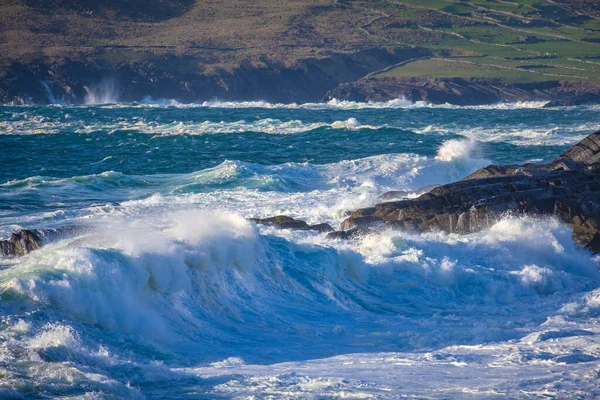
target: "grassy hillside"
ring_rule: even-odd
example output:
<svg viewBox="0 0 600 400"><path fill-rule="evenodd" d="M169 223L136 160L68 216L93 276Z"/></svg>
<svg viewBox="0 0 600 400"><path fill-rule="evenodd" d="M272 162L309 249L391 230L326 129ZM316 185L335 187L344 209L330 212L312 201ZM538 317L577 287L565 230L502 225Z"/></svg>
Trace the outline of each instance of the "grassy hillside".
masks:
<svg viewBox="0 0 600 400"><path fill-rule="evenodd" d="M382 75L404 77L410 76L437 77L494 77L513 82L526 82L561 79L568 80L600 82L600 18L596 15L600 7L600 2L562 2L535 0L513 2L496 0L459 1L447 0L427 1L405 0L401 2L417 12L431 12L438 15L453 16L461 21L455 24L420 25L416 28L428 31L432 35L437 35L435 39L419 43L435 51L437 57L427 60L422 60L386 70Z"/></svg>
<svg viewBox="0 0 600 400"><path fill-rule="evenodd" d="M274 65L297 68L308 68L305 60L324 60L340 54L352 54L370 49L421 49L428 57L380 68L379 61L361 67L371 76L441 78L466 77L497 78L511 82L532 82L554 80L581 82L600 85L600 1L534 0L513 1L503 0L288 0L284 1L268 0L131 0L0 0L0 77L15 61L25 66L42 61L58 65L74 60L83 64L102 63L116 69L131 65L140 70L162 65L166 73L210 76L247 68L272 69ZM340 71L340 82L353 75Z"/></svg>

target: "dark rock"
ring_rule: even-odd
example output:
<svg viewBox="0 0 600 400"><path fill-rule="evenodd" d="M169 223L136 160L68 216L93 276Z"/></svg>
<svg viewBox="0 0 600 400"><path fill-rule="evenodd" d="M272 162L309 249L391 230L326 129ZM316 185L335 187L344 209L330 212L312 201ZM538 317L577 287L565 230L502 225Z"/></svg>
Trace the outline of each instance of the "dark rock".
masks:
<svg viewBox="0 0 600 400"><path fill-rule="evenodd" d="M433 185L428 185L415 190L396 190L385 192L378 197L383 200L389 200L405 198L412 194L420 195L426 193L435 188L441 185L438 184L431 184Z"/></svg>
<svg viewBox="0 0 600 400"><path fill-rule="evenodd" d="M350 240L357 239L366 235L373 232L373 231L369 229L357 228L359 227L348 230L333 231L327 234L327 239L335 239Z"/></svg>
<svg viewBox="0 0 600 400"><path fill-rule="evenodd" d="M583 93L568 98L555 100L551 101L544 105L544 108L548 108L564 106L573 106L593 104L600 104L600 93Z"/></svg>
<svg viewBox="0 0 600 400"><path fill-rule="evenodd" d="M394 191L389 191L382 194L378 197L382 200L387 200L398 199L408 197L408 195L412 193L411 191L407 190L392 190Z"/></svg>
<svg viewBox="0 0 600 400"><path fill-rule="evenodd" d="M575 164L571 164L571 168L584 165L587 168L598 169L600 161L600 133L595 133L585 138L556 159L553 163L553 167L557 163L568 161L574 162Z"/></svg>
<svg viewBox="0 0 600 400"><path fill-rule="evenodd" d="M42 247L46 244L55 241L89 232L90 228L79 226L66 226L57 228L45 229L22 230L12 234L9 240L0 240L0 256L9 257L19 257L27 254Z"/></svg>
<svg viewBox="0 0 600 400"><path fill-rule="evenodd" d="M296 220L290 217L283 215L276 216L262 219L254 218L249 219L257 224L270 225L276 226L283 229L306 229L309 225L305 222L300 220Z"/></svg>
<svg viewBox="0 0 600 400"><path fill-rule="evenodd" d="M313 230L321 232L331 232L334 230L333 229L329 224L325 223L321 223L321 224L312 225L307 228L309 230Z"/></svg>
<svg viewBox="0 0 600 400"><path fill-rule="evenodd" d="M276 216L262 219L256 218L250 218L250 220L258 224L273 226L283 229L304 230L313 230L321 232L330 232L334 230L330 225L325 223L314 225L309 225L303 221L294 219L290 217L283 215Z"/></svg>
<svg viewBox="0 0 600 400"><path fill-rule="evenodd" d="M246 55L234 59L225 67L206 61L214 56L198 54L199 49L195 46L194 53L185 55L178 53L155 54L151 51L144 52L143 60L132 59L128 62L114 62L104 57L89 57L61 58L54 60L39 58L0 64L0 103L19 102L46 103L50 102L83 103L96 86L103 87L100 77L113 77L114 96L117 101L139 101L148 96L155 99L164 98L173 99L183 103L193 103L216 99L236 101L264 100L274 103L303 103L320 101L328 90L333 89L342 82L353 81L389 65L426 54L431 51L423 48L371 48L350 52L345 51L328 53L327 57L310 57L297 60L291 64L265 60L264 65L258 66L248 62ZM99 48L100 54L114 54L107 49ZM124 4L128 2L110 0L115 3ZM131 53L125 49L123 55ZM174 0L159 3L173 3Z"/></svg>
<svg viewBox="0 0 600 400"><path fill-rule="evenodd" d="M505 213L544 215L553 215L571 226L576 243L595 252L600 252L600 131L589 136L557 158L553 163L545 165L526 164L519 166L489 166L479 170L460 181L435 188L413 200L406 200L382 203L372 207L356 210L341 225L341 230L365 229L383 224L398 228L421 231L440 230L453 233L464 234L489 228Z"/></svg>
<svg viewBox="0 0 600 400"><path fill-rule="evenodd" d="M362 101L386 101L403 98L413 101L424 101L435 104L477 105L504 102L531 101L547 101L556 100L555 104L549 103L545 106L569 105L600 103L600 88L597 83L588 82L556 81L513 83L499 79L487 78L451 78L397 77L377 75L368 75L356 81L342 83L327 93L326 99L332 99Z"/></svg>
<svg viewBox="0 0 600 400"><path fill-rule="evenodd" d="M371 227L376 225L382 222L382 219L376 216L368 215L370 216L354 216L347 219L341 224L340 229L344 231L359 228Z"/></svg>
<svg viewBox="0 0 600 400"><path fill-rule="evenodd" d="M531 164L523 164L525 165L513 166L504 166L490 165L480 169L462 179L463 181L466 180L478 179L517 175L521 175L532 176L543 171L547 171L547 166Z"/></svg>
<svg viewBox="0 0 600 400"><path fill-rule="evenodd" d="M589 250L596 254L600 253L600 233L596 232L592 238L590 238L587 246Z"/></svg>
<svg viewBox="0 0 600 400"><path fill-rule="evenodd" d="M7 257L16 257L25 255L34 250L38 249L42 246L42 242L39 236L34 231L28 230L22 230L12 234L9 240L4 240L0 241L0 255Z"/></svg>

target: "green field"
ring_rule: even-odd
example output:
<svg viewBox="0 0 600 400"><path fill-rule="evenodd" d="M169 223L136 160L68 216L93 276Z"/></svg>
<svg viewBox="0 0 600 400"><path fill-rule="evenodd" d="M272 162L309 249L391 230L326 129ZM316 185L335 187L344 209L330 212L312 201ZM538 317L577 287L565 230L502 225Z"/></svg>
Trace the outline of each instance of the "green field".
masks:
<svg viewBox="0 0 600 400"><path fill-rule="evenodd" d="M447 0L422 1L414 0L399 0L392 4L406 7L414 13L427 13L431 21L414 27L428 33L428 38L437 38L437 40L423 40L421 45L429 48L438 56L428 60L420 60L387 70L379 76L448 78L461 77L495 78L513 82L526 82L550 80L573 80L600 83L600 18L582 9L578 9L570 1L550 2L542 0L510 1L477 0L469 1ZM439 22L445 18L446 22Z"/></svg>
<svg viewBox="0 0 600 400"><path fill-rule="evenodd" d="M520 70L512 67L495 65L485 62L477 63L469 60L457 59L445 59L434 58L425 60L419 60L391 70L382 73L378 76L389 76L406 78L415 77L440 78L488 78L500 79L507 82L535 82L560 79L556 75L564 75L563 79L568 80L588 80L586 75L579 73L582 71L575 71L568 69L555 67L547 68L537 68L530 70Z"/></svg>

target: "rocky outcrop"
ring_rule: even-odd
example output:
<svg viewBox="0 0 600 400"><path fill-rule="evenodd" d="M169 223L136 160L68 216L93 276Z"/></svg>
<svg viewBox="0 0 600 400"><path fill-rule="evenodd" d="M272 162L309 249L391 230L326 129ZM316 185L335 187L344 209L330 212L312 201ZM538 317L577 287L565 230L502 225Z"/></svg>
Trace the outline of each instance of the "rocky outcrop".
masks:
<svg viewBox="0 0 600 400"><path fill-rule="evenodd" d="M8 65L0 65L0 103L82 103L89 102L140 101L148 97L156 99L173 99L183 103L210 101L215 99L236 101L257 100L286 103L299 103L325 101L333 99L359 101L386 101L401 98L438 104L473 105L523 101L549 101L547 107L600 103L600 85L589 82L565 81L551 81L528 83L512 83L496 79L464 78L398 78L369 74L403 61L431 55L426 48L400 48L394 49L372 48L350 53L330 54L326 57L298 59L292 66L277 62L254 65L241 62L218 66L203 65L202 60L189 56L155 56L148 54L146 59L124 63L113 63L109 50L97 49L97 57L89 60L67 59L59 61L39 58L27 63L15 62Z"/></svg>
<svg viewBox="0 0 600 400"><path fill-rule="evenodd" d="M65 238L80 235L89 232L89 228L80 226L66 226L62 227L49 229L34 229L30 230L26 229L21 230L12 234L8 240L0 240L0 257L5 257L10 258L23 256L44 246L45 244Z"/></svg>
<svg viewBox="0 0 600 400"><path fill-rule="evenodd" d="M379 198L383 200L390 200L406 198L410 196L415 196L421 195L430 191L435 188L441 186L438 184L432 184L419 188L415 190L394 190L386 192L380 195Z"/></svg>
<svg viewBox="0 0 600 400"><path fill-rule="evenodd" d="M566 106L574 106L596 104L600 104L600 93L583 93L561 99L551 101L544 105L544 108L548 108Z"/></svg>
<svg viewBox="0 0 600 400"><path fill-rule="evenodd" d="M341 230L365 229L386 226L404 229L422 231L440 230L452 233L464 234L489 228L503 215L507 213L555 216L572 227L574 240L582 246L596 253L600 252L600 131L589 136L557 158L550 164L543 165L529 164L518 166L488 166L477 171L458 182L438 187L413 200L405 200L378 204L373 207L356 210L341 225Z"/></svg>
<svg viewBox="0 0 600 400"><path fill-rule="evenodd" d="M329 224L325 223L313 225L310 225L303 221L294 219L290 217L283 215L276 216L262 219L255 218L248 219L258 224L273 226L281 229L304 230L312 230L320 232L330 232L334 230Z"/></svg>
<svg viewBox="0 0 600 400"><path fill-rule="evenodd" d="M555 169L562 168L567 169L571 168L572 169L582 168L592 171L597 171L600 167L599 162L600 164L600 132L590 135L568 150L562 155L557 158L551 166Z"/></svg>
<svg viewBox="0 0 600 400"><path fill-rule="evenodd" d="M584 82L549 81L528 83L512 83L498 79L472 78L439 78L435 79L423 78L402 78L379 76L375 75L362 78L355 82L343 83L327 93L326 99L336 98L341 100L368 101L380 102L403 98L413 101L424 101L435 104L478 105L505 102L534 101L550 101L549 106L558 106L600 103L600 85Z"/></svg>
<svg viewBox="0 0 600 400"><path fill-rule="evenodd" d="M366 228L362 228L357 227L347 230L335 231L327 233L327 238L332 239L336 239L349 240L358 239L363 236L374 232L373 230Z"/></svg>
<svg viewBox="0 0 600 400"><path fill-rule="evenodd" d="M9 240L0 240L0 255L7 257L13 257L22 256L34 250L39 249L42 245L42 240L34 231L28 230L22 230L12 234Z"/></svg>

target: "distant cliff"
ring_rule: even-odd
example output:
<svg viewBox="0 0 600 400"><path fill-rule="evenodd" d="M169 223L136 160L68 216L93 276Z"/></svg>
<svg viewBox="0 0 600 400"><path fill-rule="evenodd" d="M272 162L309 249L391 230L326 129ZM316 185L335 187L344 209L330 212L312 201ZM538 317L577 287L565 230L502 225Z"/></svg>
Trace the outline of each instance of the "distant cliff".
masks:
<svg viewBox="0 0 600 400"><path fill-rule="evenodd" d="M140 101L145 97L173 99L184 103L204 101L213 99L228 100L261 100L273 102L320 102L326 93L342 83L355 81L372 71L380 69L387 65L428 53L425 49L400 48L392 50L374 49L345 54L333 54L328 57L303 59L290 66L278 63L255 65L246 64L209 69L190 69L189 64L195 61L187 56L171 56L142 61L116 64L101 60L83 61L62 60L58 62L41 59L28 63L15 62L5 67L0 67L3 77L0 83L0 103L46 103L51 102L74 103L118 101Z"/></svg>

